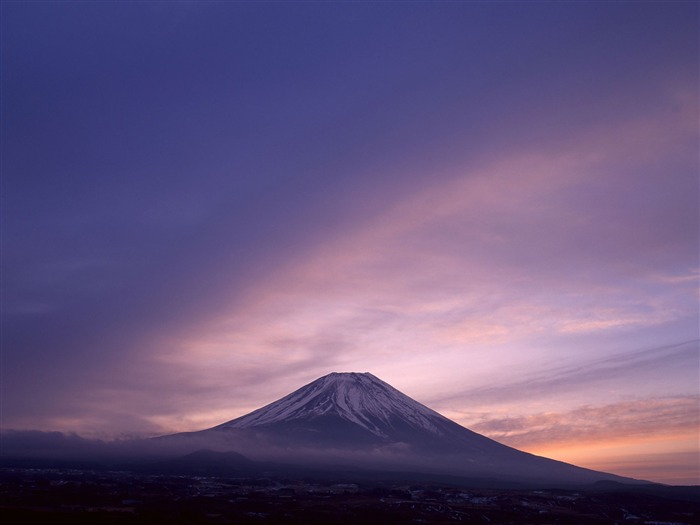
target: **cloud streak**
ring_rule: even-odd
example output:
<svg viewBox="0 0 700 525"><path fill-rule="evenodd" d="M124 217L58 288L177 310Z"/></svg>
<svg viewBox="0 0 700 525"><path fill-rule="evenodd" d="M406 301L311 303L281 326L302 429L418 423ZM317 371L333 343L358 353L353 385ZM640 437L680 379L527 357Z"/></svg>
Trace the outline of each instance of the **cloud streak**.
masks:
<svg viewBox="0 0 700 525"><path fill-rule="evenodd" d="M581 406L565 412L545 412L526 415L489 418L487 414L482 421L471 425L472 429L508 445L537 454L573 463L590 468L642 479L648 479L671 484L696 484L700 474L700 446L697 439L697 430L700 424L700 398L696 395L659 398L647 398L598 406Z"/></svg>
<svg viewBox="0 0 700 525"><path fill-rule="evenodd" d="M438 405L448 405L456 403L458 399L467 399L473 402L488 404L506 404L564 394L569 391L579 392L583 389L594 391L602 390L606 396L614 386L625 389L625 383L631 379L637 384L647 382L647 391L654 378L664 381L666 374L676 376L679 370L687 370L688 381L678 385L682 391L697 383L699 358L698 349L699 340L630 352L601 358L584 360L572 366L546 368L514 381L491 386L481 385L477 388L466 390L449 398L437 399L432 401Z"/></svg>
<svg viewBox="0 0 700 525"><path fill-rule="evenodd" d="M591 442L604 442L637 441L643 438L650 441L663 437L683 435L693 436L700 422L698 412L700 401L699 397L686 396L666 398L651 398L599 406L583 406L564 413L544 413L492 419L471 425L472 429L515 447L525 449L555 447L561 444L581 446Z"/></svg>

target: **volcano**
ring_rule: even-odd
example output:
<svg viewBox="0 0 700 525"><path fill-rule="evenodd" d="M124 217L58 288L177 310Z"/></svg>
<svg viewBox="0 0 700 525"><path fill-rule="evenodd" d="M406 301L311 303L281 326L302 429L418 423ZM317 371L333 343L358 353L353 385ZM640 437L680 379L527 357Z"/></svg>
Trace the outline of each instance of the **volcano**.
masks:
<svg viewBox="0 0 700 525"><path fill-rule="evenodd" d="M636 482L631 479L587 469L520 451L473 432L416 401L369 373L331 373L312 382L276 401L241 417L202 431L165 436L161 440L195 449L207 448L212 450L240 452L253 459L323 467L344 465L359 468L446 474L474 478L533 483L586 484L601 481Z"/></svg>
<svg viewBox="0 0 700 525"><path fill-rule="evenodd" d="M407 396L369 373L332 373L305 386L277 401L251 413L218 426L213 429L254 429L275 437L275 442L293 445L344 447L351 450L371 446L406 444L418 449L442 449L448 445L452 446L469 444L476 449L489 446L492 441L468 430ZM465 430L470 436L465 442Z"/></svg>

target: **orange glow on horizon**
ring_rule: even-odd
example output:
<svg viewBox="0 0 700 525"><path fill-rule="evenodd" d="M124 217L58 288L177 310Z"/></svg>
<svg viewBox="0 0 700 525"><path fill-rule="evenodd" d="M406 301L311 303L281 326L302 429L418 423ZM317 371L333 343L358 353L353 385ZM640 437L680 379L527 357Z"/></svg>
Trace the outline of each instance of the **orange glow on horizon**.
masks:
<svg viewBox="0 0 700 525"><path fill-rule="evenodd" d="M548 444L544 443L529 447L518 447L533 454L570 463L582 467L609 472L623 476L670 484L700 484L700 447L696 434L689 432L656 436L646 436L628 437L611 435L609 439L581 442L556 443Z"/></svg>

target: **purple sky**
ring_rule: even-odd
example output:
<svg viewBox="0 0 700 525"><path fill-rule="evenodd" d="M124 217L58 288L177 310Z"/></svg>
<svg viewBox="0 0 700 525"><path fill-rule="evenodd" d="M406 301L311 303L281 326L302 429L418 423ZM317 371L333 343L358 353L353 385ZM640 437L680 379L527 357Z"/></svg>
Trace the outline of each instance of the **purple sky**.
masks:
<svg viewBox="0 0 700 525"><path fill-rule="evenodd" d="M147 435L204 428L233 419L332 371L367 371L467 427L524 450L620 474L673 483L699 483L698 214L698 3L665 1L600 3L508 2L268 2L2 2L2 428L74 431L86 436Z"/></svg>

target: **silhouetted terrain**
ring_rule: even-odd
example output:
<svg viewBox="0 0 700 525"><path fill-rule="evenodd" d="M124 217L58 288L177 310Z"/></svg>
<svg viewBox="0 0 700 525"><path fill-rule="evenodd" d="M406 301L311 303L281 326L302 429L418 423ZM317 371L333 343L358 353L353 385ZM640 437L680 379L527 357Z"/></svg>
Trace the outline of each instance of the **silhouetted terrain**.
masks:
<svg viewBox="0 0 700 525"><path fill-rule="evenodd" d="M418 523L445 524L642 524L651 525L694 524L700 514L700 489L696 487L637 486L607 483L574 489L486 488L472 485L471 480L432 480L424 476L362 472L340 472L335 477L328 471L288 471L256 476L212 476L114 470L92 470L57 468L2 468L0 472L0 518L4 523L185 524L395 524Z"/></svg>

